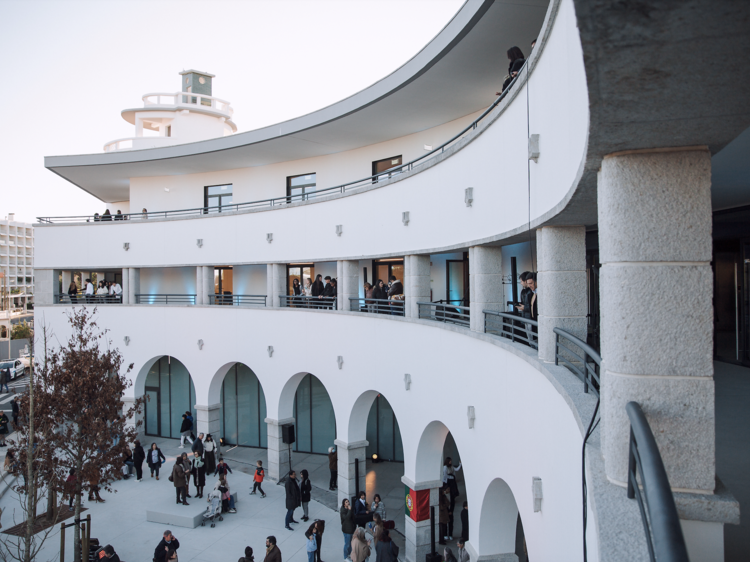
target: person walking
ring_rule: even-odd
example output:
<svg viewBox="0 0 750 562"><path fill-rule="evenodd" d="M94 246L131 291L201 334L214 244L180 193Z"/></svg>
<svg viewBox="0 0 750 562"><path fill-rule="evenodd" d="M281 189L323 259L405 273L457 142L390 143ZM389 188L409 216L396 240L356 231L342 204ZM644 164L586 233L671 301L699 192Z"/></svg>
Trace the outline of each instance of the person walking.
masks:
<svg viewBox="0 0 750 562"><path fill-rule="evenodd" d="M352 546L351 557L352 562L365 562L371 554L370 541L366 539L365 532L362 527L357 527L353 536L351 546Z"/></svg>
<svg viewBox="0 0 750 562"><path fill-rule="evenodd" d="M191 414L188 410L182 415L182 419L180 433L181 437L180 444L179 448L184 448L184 443L186 438L193 445L193 439L192 441L191 436L193 425L193 419Z"/></svg>
<svg viewBox="0 0 750 562"><path fill-rule="evenodd" d="M150 470L151 476L153 478L155 472L157 482L159 479L159 471L162 464L167 461L161 450L157 447L156 443L152 443L151 448L148 453L146 460Z"/></svg>
<svg viewBox="0 0 750 562"><path fill-rule="evenodd" d="M105 500L100 497L99 493L100 489L98 485L99 481L99 475L95 473L91 478L89 482L89 491L88 500L92 502L95 501L101 503L105 503Z"/></svg>
<svg viewBox="0 0 750 562"><path fill-rule="evenodd" d="M186 476L184 466L182 462L182 457L177 457L170 476L170 479L173 483L176 490L176 503L178 504L189 505L186 500Z"/></svg>
<svg viewBox="0 0 750 562"><path fill-rule="evenodd" d="M221 456L214 472L214 476L218 475L226 477L228 473L233 473L230 467L226 463Z"/></svg>
<svg viewBox="0 0 750 562"><path fill-rule="evenodd" d="M303 510L303 517L300 519L305 522L309 520L309 503L311 499L311 491L312 487L308 471L304 469L301 472L302 479L300 485L301 503Z"/></svg>
<svg viewBox="0 0 750 562"><path fill-rule="evenodd" d="M19 421L18 423L20 409L19 406L19 398L17 395L11 402L12 415L13 421L13 426L15 431L19 426Z"/></svg>
<svg viewBox="0 0 750 562"><path fill-rule="evenodd" d="M293 519L293 515L296 508L300 506L301 502L301 495L299 486L296 479L296 474L294 470L291 470L285 483L286 499L286 504L287 512L285 522L285 528L288 530L293 530L290 525L292 523L299 523Z"/></svg>
<svg viewBox="0 0 750 562"><path fill-rule="evenodd" d="M142 466L146 456L145 452L139 440L135 440L134 444L133 457L133 462L138 482L141 482L143 477L143 470Z"/></svg>
<svg viewBox="0 0 750 562"><path fill-rule="evenodd" d="M328 449L328 453L329 467L331 477L329 483L329 490L333 491L337 489L337 476L338 472L337 461L337 451L335 446L333 446Z"/></svg>
<svg viewBox="0 0 750 562"><path fill-rule="evenodd" d="M170 530L166 530L163 534L163 538L157 546L154 552L153 562L165 562L169 559L166 554L170 551L174 552L180 547L179 541L172 534Z"/></svg>
<svg viewBox="0 0 750 562"><path fill-rule="evenodd" d="M275 536L268 536L266 540L266 555L263 562L282 562L282 556L280 551L277 545L277 541Z"/></svg>
<svg viewBox="0 0 750 562"><path fill-rule="evenodd" d="M196 498L203 498L203 490L205 486L205 468L203 458L199 455L198 451L195 451L191 460L191 473L194 479L194 484L196 488Z"/></svg>
<svg viewBox="0 0 750 562"><path fill-rule="evenodd" d="M254 482L252 491L249 493L252 495L256 494L256 491L259 490L262 498L267 497L261 486L265 476L265 472L262 465L262 461L258 460L256 464L256 469L254 475Z"/></svg>
<svg viewBox="0 0 750 562"><path fill-rule="evenodd" d="M317 550L317 546L316 535L313 529L308 529L305 533L307 540L306 545L306 549L308 560L308 562L314 562L315 558L315 554ZM315 525L313 523L313 528Z"/></svg>
<svg viewBox="0 0 750 562"><path fill-rule="evenodd" d="M5 393L10 393L7 383L8 382L10 369L0 369L0 393L4 393L2 391L3 385L5 388Z"/></svg>
<svg viewBox="0 0 750 562"><path fill-rule="evenodd" d="M207 434L205 440L203 444L204 450L203 456L204 460L206 474L211 474L215 471L216 467L216 457L215 455L216 445L211 434Z"/></svg>
<svg viewBox="0 0 750 562"><path fill-rule="evenodd" d="M446 545L449 539L448 532L449 509L450 503L449 497L450 493L450 489L447 487L443 487L440 492L439 503L439 545Z"/></svg>
<svg viewBox="0 0 750 562"><path fill-rule="evenodd" d="M348 559L352 550L351 543L353 534L356 529L356 524L354 518L354 514L348 499L343 499L340 511L341 526L344 537L344 546L343 550L344 556L344 562Z"/></svg>
<svg viewBox="0 0 750 562"><path fill-rule="evenodd" d="M75 468L70 468L69 475L66 480L64 487L64 493L68 496L69 502L69 511L74 511L73 504L75 497L75 491L77 480L76 472Z"/></svg>
<svg viewBox="0 0 750 562"><path fill-rule="evenodd" d="M398 557L399 549L392 540L387 529L384 529L377 544L376 548L377 562L398 562Z"/></svg>

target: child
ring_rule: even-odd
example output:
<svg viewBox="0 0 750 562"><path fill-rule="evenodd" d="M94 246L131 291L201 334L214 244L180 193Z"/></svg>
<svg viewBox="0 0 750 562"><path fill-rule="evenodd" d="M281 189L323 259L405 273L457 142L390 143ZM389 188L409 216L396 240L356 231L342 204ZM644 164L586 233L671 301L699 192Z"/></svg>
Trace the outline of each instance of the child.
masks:
<svg viewBox="0 0 750 562"><path fill-rule="evenodd" d="M256 490L260 490L262 496L261 497L265 499L266 495L262 489L261 485L264 479L264 470L262 466L262 461L258 460L254 477L254 484L252 492L249 494L253 495L256 494Z"/></svg>

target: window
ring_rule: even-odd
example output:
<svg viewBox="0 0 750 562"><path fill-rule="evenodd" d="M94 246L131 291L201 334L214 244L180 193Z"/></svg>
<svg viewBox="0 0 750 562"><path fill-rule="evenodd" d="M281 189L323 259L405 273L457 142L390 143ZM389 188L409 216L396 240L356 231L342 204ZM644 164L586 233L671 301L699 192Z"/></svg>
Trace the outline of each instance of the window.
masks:
<svg viewBox="0 0 750 562"><path fill-rule="evenodd" d="M311 173L295 176L287 177L287 192L288 202L307 200L307 195L315 192L316 184L316 173Z"/></svg>
<svg viewBox="0 0 750 562"><path fill-rule="evenodd" d="M402 156L400 155L372 162L372 175L374 176L391 169L396 168L402 165ZM380 177L384 179L390 178L392 174L388 174ZM379 178L373 178L373 183L377 183ZM400 173L400 169L394 171L394 173Z"/></svg>
<svg viewBox="0 0 750 562"><path fill-rule="evenodd" d="M204 189L204 213L207 214L210 212L221 212L223 207L232 204L232 184L225 185L207 186Z"/></svg>

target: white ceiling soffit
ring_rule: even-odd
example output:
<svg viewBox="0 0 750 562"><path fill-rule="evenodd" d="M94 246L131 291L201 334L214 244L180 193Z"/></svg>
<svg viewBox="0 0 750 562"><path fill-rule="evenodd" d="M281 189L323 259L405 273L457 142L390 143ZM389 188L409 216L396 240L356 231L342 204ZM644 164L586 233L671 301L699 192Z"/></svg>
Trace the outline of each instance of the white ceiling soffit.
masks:
<svg viewBox="0 0 750 562"><path fill-rule="evenodd" d="M507 49L516 44L528 55L530 42L540 31L548 6L548 0L468 0L455 16L431 42L400 68L371 86L337 103L312 113L274 125L217 139L153 149L70 156L50 156L45 158L45 167L104 201L129 200L129 178L134 177L187 174L250 167L335 153L390 140L445 123L487 107L492 103L507 71ZM235 105L241 113L241 101Z"/></svg>

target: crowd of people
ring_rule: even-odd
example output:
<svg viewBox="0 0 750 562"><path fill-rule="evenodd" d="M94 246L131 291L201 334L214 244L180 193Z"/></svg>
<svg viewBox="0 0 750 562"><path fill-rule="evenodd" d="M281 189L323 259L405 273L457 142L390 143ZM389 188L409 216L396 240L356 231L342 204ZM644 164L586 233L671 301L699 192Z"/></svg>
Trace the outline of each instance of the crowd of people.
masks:
<svg viewBox="0 0 750 562"><path fill-rule="evenodd" d="M122 286L116 281L100 280L96 288L90 278L86 278L83 285L82 296L79 296L79 290L76 282L71 282L67 290L67 294L72 304L77 304L80 300L89 304L119 303L122 302Z"/></svg>
<svg viewBox="0 0 750 562"><path fill-rule="evenodd" d="M332 309L337 295L337 279L329 276L318 274L313 282L309 277L304 277L302 284L298 278L293 278L292 283L290 305L294 307ZM374 286L369 283L364 283L364 306L359 310L376 313L403 315L404 307L404 290L403 283L394 275L390 275L387 283L380 279L376 281Z"/></svg>
<svg viewBox="0 0 750 562"><path fill-rule="evenodd" d="M533 320L538 320L537 273L526 271L519 276L519 280L522 288L520 296L520 304L516 306L522 317Z"/></svg>

